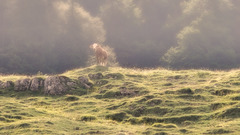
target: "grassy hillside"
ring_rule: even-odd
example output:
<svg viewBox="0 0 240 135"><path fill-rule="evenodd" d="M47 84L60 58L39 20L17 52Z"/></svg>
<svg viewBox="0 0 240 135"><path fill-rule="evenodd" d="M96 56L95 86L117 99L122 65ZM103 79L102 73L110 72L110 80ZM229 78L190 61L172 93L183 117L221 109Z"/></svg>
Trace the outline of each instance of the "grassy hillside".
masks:
<svg viewBox="0 0 240 135"><path fill-rule="evenodd" d="M240 70L224 71L192 70L185 70L175 71L163 69L146 70L121 68L119 67L114 68L98 67L93 66L87 68L77 69L60 74L76 80L79 76L88 76L88 74L102 73L105 77L98 80L90 80L95 84L93 88L88 90L80 88L69 91L66 95L58 96L45 95L41 92L32 92L28 91L22 92L16 92L12 90L0 90L0 134L62 134L80 134L133 135L144 134L163 135L168 134L172 135L185 134L240 134ZM11 80L13 81L26 76L1 76L0 80L5 81Z"/></svg>

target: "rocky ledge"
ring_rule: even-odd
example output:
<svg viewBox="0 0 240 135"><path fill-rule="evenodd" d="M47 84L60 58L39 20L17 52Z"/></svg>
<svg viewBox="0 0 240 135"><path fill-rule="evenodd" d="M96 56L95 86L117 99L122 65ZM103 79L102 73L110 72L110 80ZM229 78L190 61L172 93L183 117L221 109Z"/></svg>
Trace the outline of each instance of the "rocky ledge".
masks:
<svg viewBox="0 0 240 135"><path fill-rule="evenodd" d="M76 89L76 88L80 87L84 89L91 89L94 85L94 84L89 81L89 78L94 81L99 79L108 78L119 79L123 77L124 76L118 77L121 75L117 74L108 74L105 76L102 75L102 73L99 73L95 74L89 74L88 77L80 76L76 80L68 78L69 77L63 76L50 76L45 79L37 77L31 78L33 79L27 78L23 79L12 82L13 81L1 82L0 80L0 88L3 89L7 89L17 91L40 91L45 93L46 94L55 95L59 95L63 94L72 89ZM100 85L97 83L96 83L95 85Z"/></svg>

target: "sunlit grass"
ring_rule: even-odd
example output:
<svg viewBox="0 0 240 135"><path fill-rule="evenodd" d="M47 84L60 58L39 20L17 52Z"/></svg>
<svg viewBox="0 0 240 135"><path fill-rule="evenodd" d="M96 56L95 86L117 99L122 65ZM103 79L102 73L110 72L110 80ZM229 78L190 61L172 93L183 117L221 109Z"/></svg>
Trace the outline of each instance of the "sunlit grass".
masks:
<svg viewBox="0 0 240 135"><path fill-rule="evenodd" d="M240 109L240 101L239 90L240 80L239 78L240 70L223 71L199 70L195 69L189 70L170 70L162 68L150 69L136 69L117 67L110 67L93 66L85 68L81 68L68 71L60 75L66 76L72 79L76 79L80 76L86 77L90 74L101 73L105 76L111 73L120 73L124 77L119 79L107 78L103 78L109 82L101 86L97 86L83 94L77 94L85 89L80 88L65 95L59 96L49 96L41 93L25 92L15 92L12 90L0 90L0 134L102 134L137 134L196 134L237 134L240 132L239 128L240 116L238 112ZM16 80L29 76L14 75L9 76L4 76L0 77L2 81ZM48 75L36 75L30 77L40 76L45 79ZM92 84L100 80L91 80ZM123 93L118 93L122 90ZM131 91L137 91L136 93Z"/></svg>

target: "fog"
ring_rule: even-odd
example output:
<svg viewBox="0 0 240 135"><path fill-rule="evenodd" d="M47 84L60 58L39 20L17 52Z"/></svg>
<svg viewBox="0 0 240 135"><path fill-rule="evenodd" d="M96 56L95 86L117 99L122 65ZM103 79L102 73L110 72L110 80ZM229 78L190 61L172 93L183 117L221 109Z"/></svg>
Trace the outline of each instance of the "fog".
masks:
<svg viewBox="0 0 240 135"><path fill-rule="evenodd" d="M156 67L161 66L179 69L180 68L200 68L221 69L238 68L240 64L240 26L240 2L233 0L147 0L0 0L0 73L29 73L34 74L40 71L44 73L57 73L74 68L87 66L88 57L92 54L89 45L96 42L102 44L107 45L115 50L116 56L120 66L127 67Z"/></svg>

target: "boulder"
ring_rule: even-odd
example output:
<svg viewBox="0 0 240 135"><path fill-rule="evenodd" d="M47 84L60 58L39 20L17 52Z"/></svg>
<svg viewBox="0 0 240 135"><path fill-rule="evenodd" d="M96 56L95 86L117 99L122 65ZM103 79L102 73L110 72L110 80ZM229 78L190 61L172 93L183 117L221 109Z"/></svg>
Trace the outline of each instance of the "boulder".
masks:
<svg viewBox="0 0 240 135"><path fill-rule="evenodd" d="M5 89L10 89L14 87L14 83L12 81L9 81L5 82L0 82L0 88Z"/></svg>
<svg viewBox="0 0 240 135"><path fill-rule="evenodd" d="M71 87L67 85L71 82L72 82L71 79L67 78L69 77L61 76L51 76L47 78L46 79L44 83L44 91L46 94L57 95L66 93L67 91L71 89Z"/></svg>
<svg viewBox="0 0 240 135"><path fill-rule="evenodd" d="M33 91L39 91L44 88L44 79L37 77L33 78L31 81L30 90Z"/></svg>
<svg viewBox="0 0 240 135"><path fill-rule="evenodd" d="M93 87L93 84L90 82L89 81L87 77L86 77L80 76L82 77L78 77L78 79L79 85L85 89L88 89Z"/></svg>
<svg viewBox="0 0 240 135"><path fill-rule="evenodd" d="M0 81L0 88L3 89L3 86L4 82Z"/></svg>
<svg viewBox="0 0 240 135"><path fill-rule="evenodd" d="M95 74L89 74L88 77L92 80L102 79L103 78L103 74L102 73L99 73Z"/></svg>
<svg viewBox="0 0 240 135"><path fill-rule="evenodd" d="M29 90L31 84L31 80L29 78L25 78L27 79L17 80L14 84L14 90L17 91L24 91Z"/></svg>

